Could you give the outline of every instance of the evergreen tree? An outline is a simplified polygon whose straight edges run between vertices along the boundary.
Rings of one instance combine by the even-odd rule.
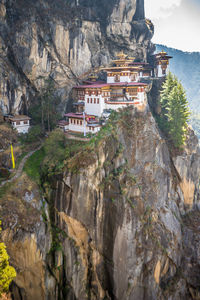
[[[31,104],[29,111],[31,117],[34,124],[40,124],[44,132],[45,128],[46,130],[50,131],[55,127],[57,122],[60,118],[61,117],[57,110],[58,107],[61,102],[61,98],[56,95],[56,89],[54,80],[50,77],[44,81],[44,85],[41,90],[40,92],[40,96],[38,97],[37,101]]]
[[[16,272],[14,268],[13,267],[9,265],[9,257],[7,253],[5,244],[4,243],[0,243],[0,298],[2,294],[7,292],[9,288],[9,286],[12,281],[16,276]],[[1,229],[0,227],[0,231],[1,233]],[[1,226],[1,221],[0,224]]]
[[[169,104],[168,111],[167,115],[169,123],[169,135],[175,147],[179,148],[184,144],[186,135],[187,123],[189,115],[189,111],[187,107],[187,100],[184,93],[182,85],[179,83],[178,85],[174,87],[169,96]]]
[[[169,107],[169,96],[171,92],[178,82],[176,77],[170,72],[169,73],[167,76],[165,81],[162,86],[161,97],[160,101],[161,107],[161,113],[160,126],[162,130],[166,133],[169,131],[169,126],[168,119],[167,115]]]
[[[186,137],[187,126],[187,122],[189,119],[189,115],[190,115],[187,101],[184,89],[178,79],[170,73],[167,77],[165,82],[163,85],[163,89],[161,93],[161,128],[166,134],[173,143],[174,147],[180,148],[184,144]]]

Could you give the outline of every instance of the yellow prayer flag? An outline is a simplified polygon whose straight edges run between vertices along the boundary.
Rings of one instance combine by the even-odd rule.
[[[11,144],[11,153],[12,161],[13,169],[15,169],[15,162],[13,150],[13,146]]]

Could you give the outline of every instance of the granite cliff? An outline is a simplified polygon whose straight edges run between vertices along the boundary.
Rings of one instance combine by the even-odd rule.
[[[82,299],[127,299],[134,300],[167,299],[171,300],[190,299],[199,299],[199,271],[198,246],[200,242],[199,227],[199,171],[200,154],[197,139],[191,129],[188,133],[187,145],[181,153],[173,153],[160,132],[150,110],[140,111],[127,109],[113,117],[100,134],[75,155],[67,160],[63,171],[56,174],[43,173],[42,178],[44,201],[36,185],[24,175],[16,181],[1,201],[1,217],[3,221],[3,239],[7,245],[12,264],[16,267],[18,275],[11,288],[13,299]]]
[[[30,103],[37,100],[45,78],[52,77],[56,82],[56,93],[62,98],[61,112],[65,109],[70,99],[70,93],[72,86],[94,68],[105,65],[122,49],[129,54],[146,61],[148,56],[152,51],[152,45],[150,41],[153,34],[153,25],[145,21],[144,14],[144,0],[113,0],[109,1],[85,0],[56,1],[44,0],[36,1],[26,0],[2,0],[0,5],[0,106],[4,113],[17,112],[22,112],[26,113]]]
[[[93,139],[74,155],[66,160],[63,169],[55,174],[42,171],[40,181],[40,187],[25,174],[4,189],[0,189],[0,212],[3,228],[3,239],[7,246],[12,265],[16,268],[17,276],[10,288],[14,300],[39,299],[58,300],[62,299],[71,300],[119,300],[164,300],[199,299],[199,246],[200,242],[199,205],[199,171],[200,153],[197,139],[190,128],[186,144],[182,152],[174,152],[158,128],[153,115],[159,111],[157,100],[159,96],[160,81],[154,81],[149,96],[149,108],[143,111],[129,108],[114,115],[97,137]],[[25,112],[31,101],[36,101],[45,78],[50,75],[57,82],[57,93],[61,95],[65,106],[70,102],[70,92],[72,85],[92,69],[107,64],[120,49],[145,61],[152,52],[151,38],[153,31],[151,24],[145,21],[143,0],[119,0],[103,1],[89,0],[59,1],[2,0],[0,6],[1,24],[0,22],[1,106],[4,112]]]

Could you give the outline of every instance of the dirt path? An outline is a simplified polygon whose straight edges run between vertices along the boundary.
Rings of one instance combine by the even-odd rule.
[[[9,183],[20,177],[22,173],[24,166],[27,160],[31,155],[32,157],[32,154],[39,150],[41,150],[39,149],[43,146],[41,144],[39,147],[34,150],[30,152],[24,157],[20,163],[15,175],[10,179],[2,182],[0,185],[0,187],[4,186],[7,183]]]

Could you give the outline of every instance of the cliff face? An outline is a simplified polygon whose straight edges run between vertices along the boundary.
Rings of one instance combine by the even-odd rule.
[[[36,184],[24,175],[0,191],[0,214],[3,225],[3,239],[7,246],[9,255],[18,275],[11,288],[13,299],[18,300],[34,299],[49,300],[62,299],[99,300],[104,299],[121,300],[162,300],[199,299],[199,255],[198,250],[200,242],[199,227],[199,168],[200,156],[198,142],[191,129],[188,134],[187,145],[182,153],[172,155],[166,142],[160,132],[150,111],[139,112],[134,110],[124,110],[103,129],[100,137],[88,144],[86,148],[66,162],[66,166],[61,174],[43,178],[43,191],[47,202],[43,201],[42,196]],[[146,60],[152,49],[151,42],[152,30],[146,23],[144,17],[144,4],[142,0],[112,0],[108,1],[86,0],[56,1],[2,0],[0,4],[0,50],[1,78],[0,101],[4,112],[25,112],[30,101],[36,101],[45,78],[49,75],[55,79],[57,86],[57,92],[62,98],[64,104],[68,103],[71,87],[92,69],[108,63],[121,48],[133,57]],[[160,85],[159,81],[152,85],[152,110],[158,109],[156,99]]]
[[[181,155],[171,158],[167,145],[160,135],[154,120],[150,112],[141,113],[125,111],[104,134],[97,147],[93,145],[70,160],[67,169],[59,179],[51,178],[51,221],[57,232],[52,241],[56,246],[48,263],[54,278],[56,278],[60,293],[64,299],[110,299],[179,299],[190,296],[196,282],[191,276],[193,269],[189,263],[187,271],[182,266],[182,262],[185,258],[185,254],[191,258],[187,248],[187,214],[183,223],[181,213],[185,214],[185,209],[197,203],[199,164],[200,159],[197,139],[190,134],[189,145]],[[54,299],[57,295],[51,291],[48,295],[49,299]]]
[[[199,227],[199,172],[200,154],[197,139],[191,130],[188,135],[187,145],[182,153],[172,155],[165,141],[160,134],[154,119],[150,111],[138,112],[129,108],[116,115],[111,122],[101,131],[101,136],[92,141],[82,150],[66,162],[63,172],[58,175],[48,175],[42,179],[47,203],[41,202],[41,195],[36,186],[25,175],[18,179],[1,199],[0,211],[3,222],[3,239],[7,245],[9,254],[18,274],[11,289],[14,300],[37,299],[64,299],[68,300],[75,299],[127,299],[134,300],[159,299],[164,300],[197,299],[199,286],[199,263],[198,246],[200,242]]]
[[[44,79],[50,76],[55,79],[57,92],[61,97],[63,102],[62,109],[66,106],[70,98],[69,94],[72,87],[83,76],[92,69],[106,64],[122,49],[133,56],[146,60],[148,55],[153,51],[150,41],[154,30],[145,23],[144,14],[144,0],[113,0],[109,1],[85,0],[57,1],[43,0],[34,2],[30,0],[24,1],[2,0],[0,4],[0,64],[1,68],[0,77],[0,105],[4,112],[26,112],[31,101],[36,101],[40,92]]]
[[[193,289],[194,280],[191,276],[192,265],[185,270],[182,262],[185,258],[185,252],[189,255],[183,232],[183,223],[181,213],[185,213],[185,208],[192,207],[197,200],[197,193],[199,181],[199,166],[200,156],[197,139],[193,137],[193,142],[179,157],[171,157],[166,143],[161,137],[154,120],[150,112],[143,113],[133,112],[124,115],[102,141],[94,151],[84,152],[72,159],[64,176],[53,185],[52,199],[54,204],[55,224],[68,236],[61,240],[63,254],[60,253],[62,263],[62,274],[69,289],[66,299],[86,299],[129,299],[133,300],[148,299],[191,299],[189,289]]]

